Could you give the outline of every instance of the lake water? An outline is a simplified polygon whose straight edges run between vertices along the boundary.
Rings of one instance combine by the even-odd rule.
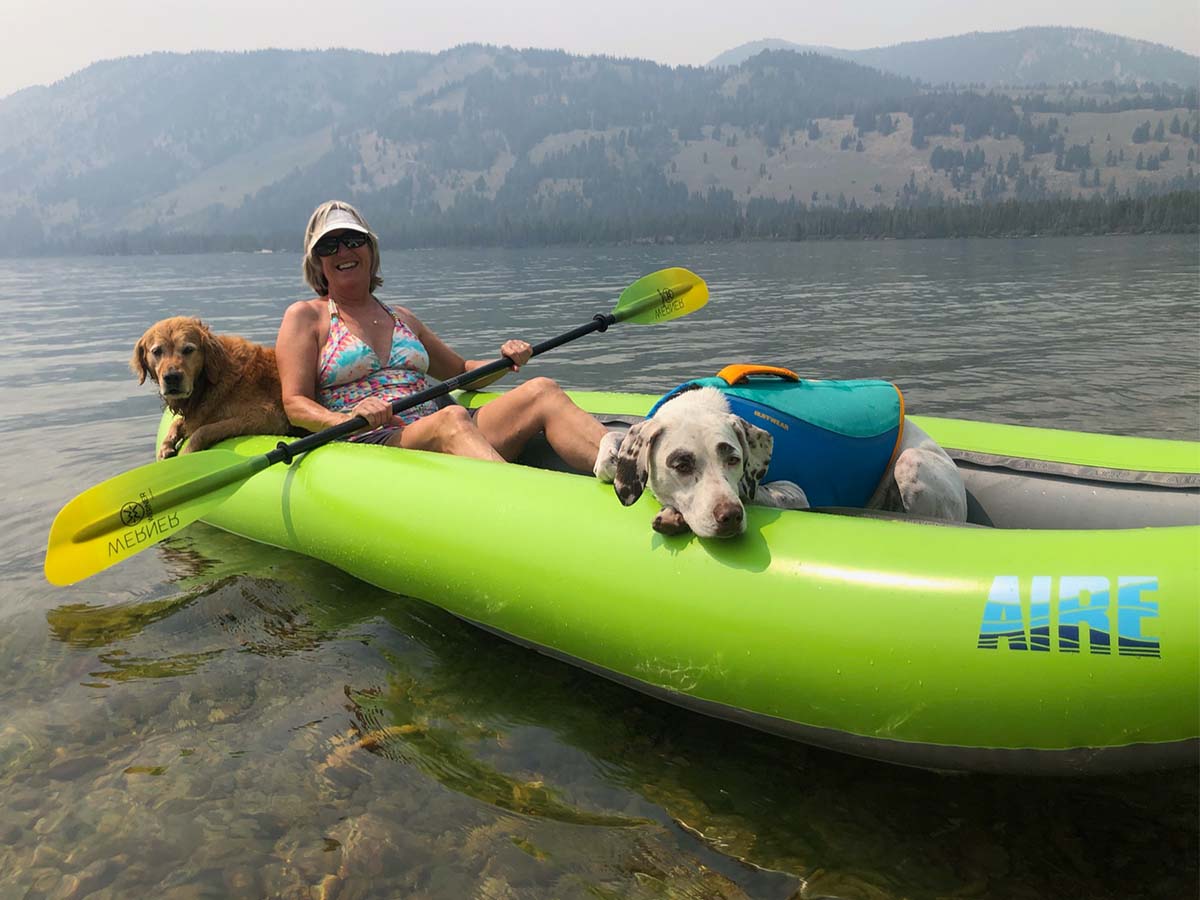
[[[831,754],[683,712],[475,630],[426,603],[382,593],[320,563],[238,539],[201,525],[73,588],[52,588],[40,575],[46,535],[55,512],[80,490],[151,459],[159,406],[151,385],[138,385],[126,365],[135,339],[158,317],[197,313],[218,329],[271,343],[283,308],[304,293],[297,254],[0,260],[0,477],[5,509],[0,604],[0,897],[679,898],[1196,897],[1199,844],[1197,771],[1089,780],[945,776]],[[682,264],[708,280],[713,300],[693,316],[656,327],[621,326],[547,354],[526,369],[579,388],[661,391],[737,360],[780,364],[814,377],[883,377],[899,382],[914,413],[1164,437],[1200,438],[1200,256],[1194,236],[1125,238],[724,245],[384,253],[384,299],[410,306],[463,355],[490,359],[505,336],[546,339],[611,308],[622,287],[656,268]]]

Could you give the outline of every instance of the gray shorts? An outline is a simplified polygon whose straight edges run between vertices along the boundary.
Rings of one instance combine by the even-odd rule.
[[[382,427],[365,432],[360,432],[341,439],[348,442],[371,444],[387,444],[394,434],[402,430],[403,426],[392,425]],[[434,401],[439,409],[458,404],[447,395],[443,395]],[[475,408],[468,411],[473,419],[479,408]]]

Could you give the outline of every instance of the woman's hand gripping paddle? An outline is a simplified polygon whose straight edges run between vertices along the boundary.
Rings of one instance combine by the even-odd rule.
[[[148,464],[110,479],[78,495],[60,510],[50,531],[44,569],[48,581],[61,586],[75,583],[115,564],[164,539],[209,512],[234,493],[242,483],[261,470],[358,431],[368,423],[359,416],[333,427],[278,447],[262,456],[244,457],[228,450],[209,449]],[[669,268],[647,275],[624,289],[611,313],[595,315],[590,322],[533,347],[533,357],[595,331],[604,331],[615,323],[656,324],[686,315],[704,306],[709,296],[705,281],[684,268]],[[392,403],[394,414],[470,384],[486,376],[509,368],[512,361],[502,358]]]

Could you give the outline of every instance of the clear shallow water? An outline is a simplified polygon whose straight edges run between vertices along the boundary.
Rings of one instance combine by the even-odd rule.
[[[836,756],[687,714],[486,635],[418,601],[382,594],[327,566],[201,527],[69,590],[49,587],[40,576],[45,537],[54,512],[80,490],[150,459],[159,404],[126,368],[134,340],[156,318],[198,313],[218,328],[270,343],[286,303],[304,295],[295,254],[0,261],[0,452],[5,514],[0,599],[0,895],[100,896],[711,897],[1183,897],[1197,894],[1197,771],[1089,781],[948,777]],[[1136,238],[739,245],[385,253],[383,299],[409,305],[466,356],[490,357],[504,336],[550,337],[609,309],[625,285],[662,265],[687,265],[707,279],[714,299],[702,312],[660,327],[623,326],[554,351],[529,367],[573,387],[658,391],[736,360],[781,363],[815,377],[886,377],[901,383],[915,412],[1164,437],[1200,438],[1200,256],[1193,238]]]

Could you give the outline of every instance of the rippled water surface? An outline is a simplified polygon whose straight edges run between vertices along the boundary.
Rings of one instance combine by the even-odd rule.
[[[1186,897],[1198,894],[1197,770],[1081,781],[948,776],[887,766],[816,750],[682,712],[471,628],[425,603],[380,592],[322,564],[199,526],[74,588],[51,588],[40,575],[45,539],[53,513],[80,490],[151,459],[158,402],[126,367],[133,343],[150,322],[170,314],[200,314],[218,329],[270,342],[285,305],[304,294],[296,254],[0,261],[0,479],[6,516],[0,602],[0,896],[135,897],[693,898]],[[734,361],[776,362],[816,377],[885,377],[901,383],[913,412],[1159,437],[1200,438],[1200,258],[1194,237],[738,245],[385,253],[383,299],[410,306],[463,355],[489,358],[506,335],[544,340],[611,308],[623,286],[660,266],[685,265],[707,278],[713,299],[706,309],[665,326],[622,326],[551,352],[528,367],[572,387],[660,391]]]

